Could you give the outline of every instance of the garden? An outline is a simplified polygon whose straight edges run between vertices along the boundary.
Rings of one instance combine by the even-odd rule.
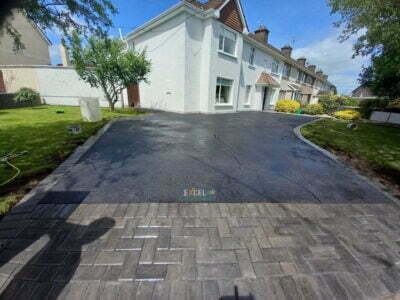
[[[400,102],[383,99],[365,99],[358,103],[356,108],[353,102],[346,97],[338,96],[325,96],[320,99],[320,104],[311,104],[302,108],[302,112],[312,115],[330,116],[328,118],[308,124],[301,129],[302,135],[314,143],[334,153],[372,180],[381,183],[387,191],[400,199],[400,126],[383,122],[373,122],[368,120],[374,111],[400,113]],[[277,110],[292,113],[298,113],[301,108],[300,103],[292,100],[280,100],[277,105]],[[350,109],[347,107],[355,107]]]
[[[39,105],[20,108],[0,109],[0,214],[5,213],[42,179],[58,166],[62,162],[80,145],[112,119],[120,117],[135,116],[144,113],[133,108],[117,109],[113,112],[108,109],[102,109],[103,121],[91,123],[82,121],[80,107]],[[25,105],[33,105],[36,101],[37,94],[33,91],[24,90],[13,98],[17,103],[26,102]],[[72,126],[80,129],[80,132],[72,132],[68,129]]]

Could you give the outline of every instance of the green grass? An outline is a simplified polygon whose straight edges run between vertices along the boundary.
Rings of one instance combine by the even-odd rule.
[[[355,130],[350,130],[346,128],[348,122],[344,121],[328,120],[324,120],[304,126],[301,131],[304,137],[324,148],[346,153],[352,157],[358,158],[369,163],[371,168],[376,171],[380,170],[384,170],[389,174],[396,176],[400,176],[400,128],[386,126],[368,123],[357,122],[358,128]]]
[[[26,151],[28,153],[12,160],[12,163],[21,170],[21,174],[13,181],[8,184],[0,186],[0,213],[5,211],[21,197],[17,197],[30,181],[34,180],[39,176],[48,173],[54,169],[72,153],[76,147],[84,143],[88,138],[94,134],[110,120],[114,118],[139,115],[143,113],[133,109],[121,109],[111,112],[107,109],[102,110],[104,121],[93,123],[82,122],[79,107],[51,106],[47,105],[27,108],[0,110],[0,158],[6,153],[12,151]],[[4,163],[0,163],[0,184],[4,183],[17,172]],[[67,126],[75,124],[81,125],[83,130],[82,134],[77,135],[68,133]],[[58,109],[65,112],[57,115]]]

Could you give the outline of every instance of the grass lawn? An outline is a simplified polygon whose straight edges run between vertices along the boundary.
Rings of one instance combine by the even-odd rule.
[[[365,166],[378,175],[382,175],[388,178],[395,184],[399,184],[400,178],[400,127],[390,127],[376,124],[357,122],[358,128],[355,130],[350,130],[346,128],[348,122],[344,121],[328,120],[323,120],[304,126],[301,131],[304,137],[324,148],[361,160]]]
[[[0,110],[0,159],[6,153],[12,151],[27,151],[27,153],[10,161],[22,171],[17,178],[8,184],[1,185],[16,174],[16,171],[4,163],[0,163],[0,214],[5,212],[23,196],[30,188],[67,158],[74,150],[78,146],[84,143],[88,138],[94,134],[110,120],[114,118],[138,115],[143,113],[133,109],[122,109],[111,112],[107,109],[103,109],[103,121],[94,123],[82,122],[79,107],[45,106],[27,108]],[[82,134],[69,134],[66,127],[72,124],[82,125]],[[64,110],[63,114],[57,114],[56,110]]]

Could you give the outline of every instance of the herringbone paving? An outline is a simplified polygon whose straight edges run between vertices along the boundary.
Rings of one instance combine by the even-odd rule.
[[[42,204],[15,210],[0,222],[0,236],[2,249],[0,253],[0,282],[2,299],[172,299],[233,299],[235,285],[242,299],[400,299],[400,208],[389,201],[387,204],[271,204],[255,203],[167,204],[153,203],[56,205]]]

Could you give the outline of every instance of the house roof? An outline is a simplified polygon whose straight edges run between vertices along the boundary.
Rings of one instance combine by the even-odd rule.
[[[204,10],[211,9],[217,9],[221,7],[224,4],[225,0],[210,0],[204,3],[202,3],[196,0],[183,0],[194,5],[195,6]]]
[[[280,87],[279,83],[271,76],[265,72],[262,72],[259,77],[256,83],[256,85],[265,85],[275,87]]]

